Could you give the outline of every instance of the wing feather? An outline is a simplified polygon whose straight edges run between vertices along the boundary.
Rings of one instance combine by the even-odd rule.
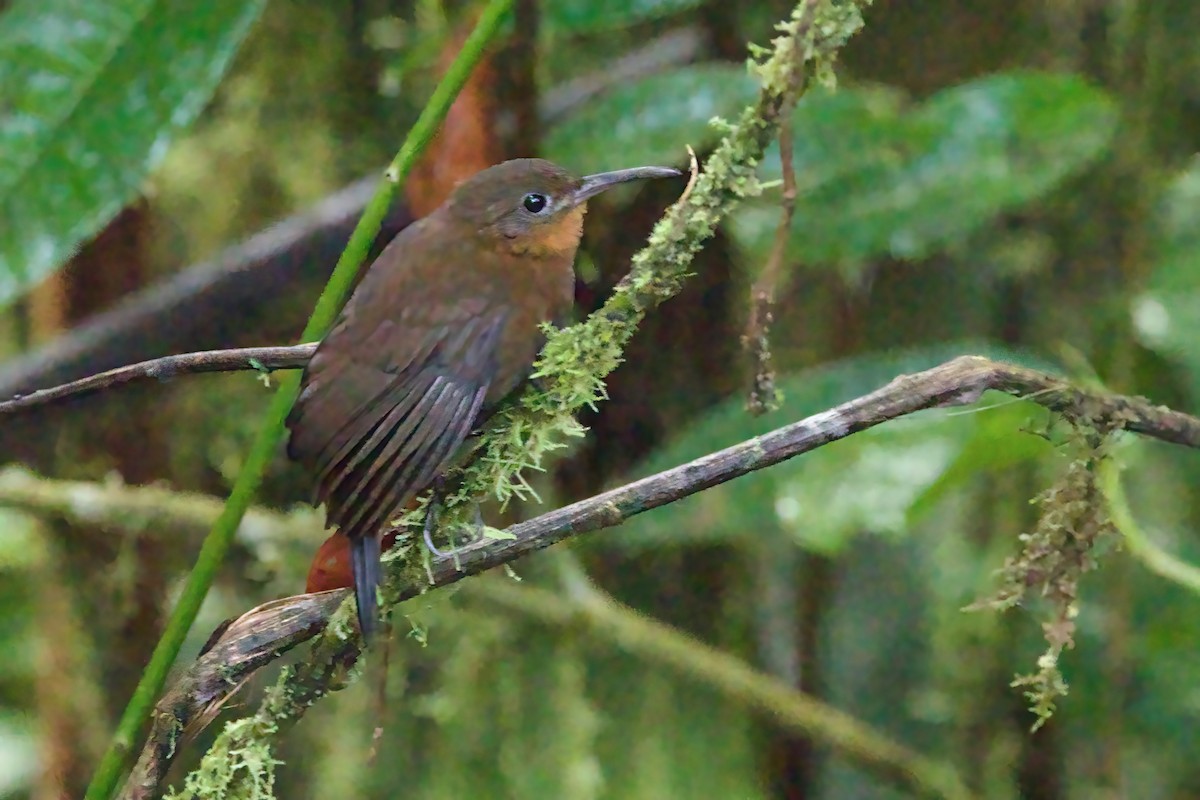
[[[417,485],[413,479],[414,466],[426,458],[439,433],[439,418],[452,414],[453,396],[448,400],[447,395],[461,393],[439,377],[431,383],[411,412],[398,419],[389,436],[380,441],[378,448],[370,454],[370,465],[353,473],[356,480],[347,498],[346,504],[351,510],[344,524],[356,528],[369,512],[374,512],[379,493],[373,490],[381,484],[404,487]]]
[[[376,454],[385,442],[409,437],[413,428],[421,422],[424,410],[420,406],[426,401],[429,391],[445,380],[437,376],[431,389],[421,390],[415,388],[388,410],[369,409],[363,415],[363,424],[359,425],[355,436],[347,436],[336,457],[331,460],[318,479],[318,484],[325,495],[333,494],[359,469],[373,466],[364,462],[375,461],[374,470],[382,467]]]
[[[292,434],[288,452],[317,475],[315,501],[326,504],[328,522],[350,537],[375,535],[404,504],[449,466],[473,427],[496,372],[498,341],[507,316],[502,309],[485,308],[465,319],[436,320],[437,308],[399,320],[387,320],[386,336],[379,334],[380,325],[368,337],[371,348],[332,336],[322,344],[305,374],[304,388],[288,422]]]
[[[439,448],[452,446],[456,451],[467,438],[474,426],[466,420],[474,420],[480,412],[487,389],[482,386],[469,401],[467,409],[457,417],[457,424],[443,431],[441,437],[444,441],[439,444]],[[399,508],[407,501],[402,495],[402,490],[400,484],[382,484],[387,493],[379,500],[379,507]],[[435,478],[438,467],[436,463],[428,461],[412,481],[417,484],[428,485]]]
[[[396,444],[402,437],[389,441],[386,449],[380,453],[380,463],[386,465],[364,484],[354,504],[356,514],[347,523],[350,527],[368,530],[379,530],[386,526],[392,516],[408,498],[405,486],[428,486],[443,467],[444,453],[457,451],[471,428],[467,420],[472,420],[477,413],[485,389],[479,389],[474,398],[462,393],[453,400],[447,400],[444,392],[439,402],[448,405],[446,416],[449,424],[440,429],[427,425],[425,430],[414,430],[413,436],[403,446]]]

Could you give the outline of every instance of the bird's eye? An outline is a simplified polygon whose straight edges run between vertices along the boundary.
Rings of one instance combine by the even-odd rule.
[[[537,193],[528,193],[523,199],[523,207],[529,212],[533,214],[538,214],[544,211],[549,205],[549,200],[545,195]]]

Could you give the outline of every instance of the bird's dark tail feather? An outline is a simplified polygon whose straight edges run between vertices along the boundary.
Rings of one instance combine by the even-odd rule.
[[[352,563],[357,605],[357,614],[364,641],[370,641],[377,627],[379,616],[376,591],[381,579],[380,542],[376,535],[369,535],[351,538]]]

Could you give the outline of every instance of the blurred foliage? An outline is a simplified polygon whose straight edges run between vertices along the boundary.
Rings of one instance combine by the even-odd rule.
[[[903,91],[889,87],[865,87],[808,95],[793,118],[795,168],[798,196],[788,255],[793,261],[836,266],[853,275],[870,259],[885,255],[912,261],[955,246],[1001,212],[1038,198],[1101,154],[1115,129],[1115,111],[1106,94],[1074,76],[1011,73],[987,77],[945,90],[909,109]],[[765,259],[779,219],[773,203],[743,210],[734,223],[734,234],[752,257]],[[780,169],[777,149],[764,166],[763,179],[779,179]]]
[[[229,60],[263,7],[261,0],[178,3],[125,0],[83,4],[69,1],[17,0],[0,19],[0,200],[0,303],[11,301],[67,259],[78,246],[101,229],[136,194],[149,169],[160,163],[174,135],[191,122],[212,96]]]
[[[1132,299],[1131,310],[1134,327],[1140,341],[1146,346],[1185,365],[1193,380],[1192,391],[1200,391],[1200,349],[1196,347],[1196,334],[1200,329],[1200,160],[1196,160],[1171,182],[1161,203],[1160,237],[1156,249],[1158,257],[1144,291]]]
[[[619,152],[625,162],[634,164],[683,163],[686,157],[685,143],[699,150],[715,141],[718,133],[708,124],[713,117],[733,115],[755,97],[756,81],[742,67],[712,63],[681,68],[649,77],[615,88],[548,132],[544,148],[547,157],[561,162],[584,174],[602,171],[611,167],[613,152]]]
[[[37,760],[33,732],[29,730],[29,721],[14,714],[7,714],[0,718],[0,796],[14,796],[35,778]]]
[[[561,0],[560,2],[548,3],[544,9],[544,20],[547,30],[552,34],[576,34],[593,36],[632,25],[669,16],[701,5],[700,0]]]
[[[160,260],[178,266],[210,255],[214,250],[265,227],[285,209],[302,208],[388,160],[405,122],[413,122],[412,109],[428,89],[415,80],[404,95],[384,102],[379,97],[380,54],[388,52],[378,38],[358,29],[339,8],[315,0],[296,4],[269,4],[238,56],[235,67],[213,101],[213,112],[198,120],[193,134],[168,151],[161,170],[150,178],[157,206],[156,230]],[[446,30],[444,23],[429,23],[433,28],[423,42],[439,43]],[[425,47],[420,65],[427,68],[437,52]],[[322,53],[322,58],[304,57],[309,51]]]
[[[751,419],[733,395],[694,418],[675,413],[671,386],[647,385],[643,398],[613,397],[632,441],[666,419],[670,435],[628,474],[590,474],[593,489],[668,467],[851,399],[894,378],[969,351],[1048,368],[1070,347],[1113,388],[1196,410],[1200,395],[1200,99],[1193,76],[1200,16],[1191,0],[1009,5],[995,16],[966,0],[876,4],[838,67],[839,91],[808,94],[792,118],[798,195],[773,335],[785,405],[775,414]],[[1197,797],[1199,598],[1115,552],[1082,584],[1076,646],[1060,664],[1072,690],[1047,728],[1031,738],[1021,696],[1006,684],[1044,649],[1034,616],[960,611],[995,588],[995,572],[1037,519],[1029,503],[1066,465],[1055,420],[1033,405],[990,395],[969,408],[923,412],[743,478],[581,542],[578,550],[597,581],[626,602],[781,675],[797,664],[804,688],[975,779],[983,797]],[[286,0],[262,3],[14,0],[0,16],[0,303],[49,274],[140,190],[150,199],[157,270],[175,270],[378,167],[419,111],[447,43],[473,3]],[[834,754],[799,755],[797,741],[713,691],[650,668],[599,637],[564,636],[446,591],[408,603],[392,648],[388,713],[370,766],[379,662],[368,663],[365,680],[315,710],[282,744],[278,797],[771,797],[789,775],[813,798],[902,796]],[[687,143],[701,154],[718,136],[710,118],[735,114],[755,90],[742,64],[746,42],[766,43],[789,4],[648,0],[569,0],[538,4],[535,77],[541,92],[599,82],[597,92],[542,132],[542,153],[579,172],[683,159]],[[48,758],[36,687],[54,662],[41,658],[37,592],[46,585],[45,550],[18,514],[0,524],[0,796],[31,797],[41,788],[30,754]],[[169,482],[220,493],[243,455],[266,394],[251,376],[180,380],[164,391],[163,415],[173,421]],[[1132,440],[1116,450],[1133,514],[1155,543],[1191,563],[1200,563],[1200,465],[1189,451]],[[242,552],[207,607],[190,652],[222,618],[299,584],[313,541],[274,542],[266,559]],[[745,316],[737,291],[703,296],[633,354],[641,375],[675,375],[711,344],[710,321]],[[779,221],[779,159],[773,151],[760,169],[765,191],[727,226],[739,286],[754,280]],[[74,575],[60,576],[65,598],[119,617],[135,540],[115,532],[107,549],[72,542],[106,579],[105,592],[78,598]],[[701,41],[699,54],[604,84],[632,53],[686,27]],[[588,230],[621,237],[662,209],[627,192],[625,205],[595,203]],[[515,565],[524,581],[555,586],[551,555]],[[104,680],[141,665],[113,664],[102,641],[77,650],[101,654]],[[283,463],[268,485],[281,498],[292,477]],[[191,766],[212,732],[190,746],[183,767]],[[748,365],[726,365],[737,384]]]

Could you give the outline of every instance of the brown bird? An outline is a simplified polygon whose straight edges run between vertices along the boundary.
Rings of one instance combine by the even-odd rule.
[[[291,435],[287,452],[316,478],[314,504],[325,503],[328,525],[336,525],[350,542],[359,624],[368,639],[378,619],[376,591],[380,578],[380,536],[395,513],[451,466],[468,435],[525,381],[544,339],[541,322],[562,323],[573,305],[574,263],[588,199],[612,186],[633,180],[679,176],[677,169],[643,167],[574,178],[557,165],[541,159],[515,159],[484,170],[458,185],[445,204],[401,232],[372,264],[304,371],[301,391],[287,422]]]

